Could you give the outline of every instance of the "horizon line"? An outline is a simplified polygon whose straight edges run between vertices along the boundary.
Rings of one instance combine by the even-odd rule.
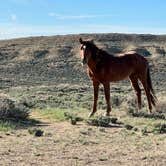
[[[38,34],[34,35],[25,35],[21,36],[21,35],[17,37],[1,38],[0,36],[0,41],[10,40],[14,40],[26,38],[35,38],[44,37],[48,37],[63,36],[70,36],[75,35],[73,36],[82,35],[96,35],[109,34],[113,34],[128,35],[145,35],[160,36],[166,36],[166,33],[157,34],[153,33],[136,33],[130,32],[132,33],[126,32],[97,32],[99,33],[94,32],[90,32],[88,33],[69,33],[55,34],[45,35],[47,34],[41,35],[42,34],[36,35]]]

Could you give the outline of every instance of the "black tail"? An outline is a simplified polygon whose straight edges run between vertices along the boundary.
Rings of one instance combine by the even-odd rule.
[[[156,106],[157,98],[155,95],[152,85],[151,77],[150,76],[150,71],[148,67],[147,76],[147,81],[150,91],[151,103],[152,101],[153,106]]]

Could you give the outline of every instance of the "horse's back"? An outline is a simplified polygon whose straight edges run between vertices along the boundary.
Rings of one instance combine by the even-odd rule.
[[[113,55],[116,57],[122,57],[128,55],[133,55],[138,53],[135,51],[124,51],[126,52],[123,52],[119,53]]]
[[[126,60],[131,61],[135,64],[139,63],[143,64],[147,64],[147,59],[145,57],[138,53],[134,51],[129,51],[127,52],[116,54],[113,56],[118,60],[123,60],[121,61],[128,59]]]
[[[133,74],[141,75],[142,73],[146,71],[148,64],[147,60],[141,55],[137,53],[132,51],[133,52],[127,52],[119,54],[114,55],[114,58],[108,63],[109,65],[111,76],[115,78],[115,80],[120,80],[129,76]]]
[[[146,58],[140,54],[134,51],[128,51],[130,52],[126,52],[122,54],[116,55],[116,58],[123,63],[125,63],[127,68],[130,69],[128,68],[132,68],[133,72],[133,73],[137,73],[138,75],[138,73],[142,74],[142,72],[145,72],[147,70],[148,66],[148,62]]]

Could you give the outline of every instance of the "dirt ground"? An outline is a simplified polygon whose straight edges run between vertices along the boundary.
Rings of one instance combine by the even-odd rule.
[[[47,166],[86,166],[84,165],[93,166],[97,166],[104,165],[102,166],[119,165],[166,165],[166,139],[165,134],[156,135],[154,134],[143,135],[139,132],[135,132],[127,130],[123,128],[113,126],[109,128],[105,128],[90,126],[82,122],[76,125],[72,125],[68,122],[60,122],[58,123],[43,123],[43,126],[40,126],[43,131],[44,129],[44,135],[41,137],[36,137],[28,133],[28,129],[24,129],[11,131],[7,132],[0,132],[0,165],[5,166],[24,166],[34,165]]]

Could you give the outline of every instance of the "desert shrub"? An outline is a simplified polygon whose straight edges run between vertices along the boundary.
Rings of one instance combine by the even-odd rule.
[[[129,108],[128,106],[127,114],[129,115],[133,115],[135,111],[135,108],[130,106]]]
[[[72,125],[76,125],[77,122],[81,121],[85,120],[84,119],[80,117],[75,114],[67,112],[64,112],[64,115],[67,120],[71,120],[70,121]]]
[[[39,137],[43,136],[44,131],[42,129],[38,128],[33,128],[28,130],[29,134],[33,135],[37,137]]]
[[[125,128],[128,130],[132,130],[133,128],[134,127],[128,124],[125,124],[124,127]]]
[[[111,123],[116,124],[118,119],[115,117],[111,117],[113,118],[110,118]]]
[[[160,133],[161,134],[166,133],[166,123],[160,123],[156,124],[153,130],[154,133]]]
[[[25,105],[24,106],[29,108],[33,108],[35,105],[36,104],[34,100],[26,98],[22,99],[20,102],[19,100],[19,104]]]
[[[23,103],[16,102],[9,98],[8,97],[0,96],[0,119],[3,120],[15,120],[13,121],[23,120],[28,118],[30,109]]]
[[[97,117],[91,118],[86,121],[87,123],[87,124],[95,126],[108,127],[110,126],[110,121],[111,123],[110,117],[104,116],[101,116]]]
[[[113,117],[112,117],[100,115],[100,116],[95,117],[87,119],[86,122],[88,124],[94,126],[106,127],[110,127],[113,125],[111,124],[116,124],[116,126],[122,126],[125,124],[117,119],[119,118]]]
[[[143,48],[136,48],[135,51],[142,55],[146,57],[151,55],[151,54],[146,48],[142,47]]]
[[[166,119],[165,115],[161,113],[156,112],[148,114],[150,113],[144,111],[140,111],[136,112],[135,111],[133,107],[129,107],[128,112],[127,110],[128,115],[135,117],[151,118],[156,119]]]
[[[127,112],[134,117],[140,117],[147,118],[160,119],[166,119],[165,115],[164,114],[156,113],[152,113],[148,114],[150,113],[139,111],[141,112],[131,112],[131,109],[130,112]]]
[[[46,56],[47,53],[48,55],[49,51],[47,50],[38,50],[34,51],[34,57],[37,58],[42,58]]]
[[[148,135],[149,132],[146,126],[141,130],[142,134],[143,135]]]
[[[165,56],[166,52],[164,49],[160,48],[156,48],[156,52],[161,55]]]

